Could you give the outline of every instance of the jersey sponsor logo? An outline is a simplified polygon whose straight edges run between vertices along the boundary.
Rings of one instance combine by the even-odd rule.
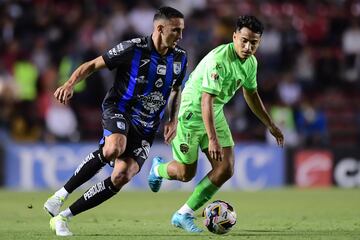
[[[136,82],[141,83],[139,84],[144,84],[148,83],[148,82],[147,78],[146,80],[144,76],[140,76],[137,78],[135,78]]]
[[[153,92],[146,96],[145,95],[141,95],[139,96],[139,100],[143,102],[142,103],[145,109],[149,111],[151,113],[153,113],[159,110],[161,106],[165,105],[166,103],[166,101],[163,96],[160,92],[156,91],[157,92]]]
[[[116,56],[123,51],[124,51],[124,47],[122,43],[119,44],[115,47],[109,50],[109,55],[114,56]]]
[[[117,121],[117,128],[119,128],[121,130],[125,130],[125,123],[123,122]]]
[[[181,71],[181,62],[174,62],[173,64],[174,74],[179,74]]]
[[[141,63],[139,67],[140,68],[144,66],[145,65],[150,62],[150,59],[143,59],[142,58]]]
[[[188,120],[190,120],[193,115],[193,113],[191,111],[186,117],[185,119]]]
[[[166,75],[166,65],[158,65],[157,68],[157,74],[162,75]]]
[[[155,122],[153,121],[148,122],[148,121],[141,120],[141,118],[140,117],[136,115],[132,115],[133,118],[135,122],[139,122],[143,127],[148,128],[154,128],[155,124]],[[143,114],[141,111],[141,115],[145,115],[147,114]]]
[[[136,113],[132,115],[133,119],[137,119],[139,115],[140,116],[147,118],[151,118],[154,116],[150,114],[147,114],[138,109],[134,107],[131,108],[131,110]]]
[[[117,45],[116,48],[117,52],[120,52],[124,50],[124,47],[122,43],[121,43]]]
[[[148,44],[136,44],[137,47],[142,48],[147,48],[148,46]]]
[[[141,43],[141,39],[139,38],[135,38],[130,40],[133,44],[134,43],[138,44]]]
[[[184,154],[186,154],[189,150],[189,145],[185,143],[181,143],[179,147],[180,147],[180,151]]]
[[[160,78],[155,82],[155,86],[158,88],[162,87],[163,85],[163,80]]]
[[[85,200],[88,200],[89,199],[98,193],[104,190],[105,190],[105,186],[104,182],[100,182],[90,188],[87,192],[83,193],[85,194],[83,195]]]

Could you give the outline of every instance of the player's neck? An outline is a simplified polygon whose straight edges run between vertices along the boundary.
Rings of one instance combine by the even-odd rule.
[[[161,41],[160,36],[159,36],[155,34],[152,35],[152,40],[155,48],[158,53],[162,56],[166,55],[167,51],[168,53],[168,48],[163,46],[161,43]]]

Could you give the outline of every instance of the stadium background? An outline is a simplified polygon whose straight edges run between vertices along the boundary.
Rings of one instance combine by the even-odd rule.
[[[234,177],[226,185],[226,190],[249,189],[254,190],[292,185],[303,187],[325,187],[335,185],[348,188],[355,188],[360,186],[360,77],[360,1],[260,1],[203,0],[191,1],[114,1],[108,0],[86,1],[61,1],[40,0],[36,1],[0,1],[0,182],[2,187],[19,190],[34,190],[55,189],[64,183],[89,150],[94,148],[101,134],[100,105],[106,91],[112,83],[112,72],[105,70],[94,74],[77,86],[75,95],[69,106],[63,106],[55,102],[53,93],[57,86],[67,80],[71,73],[79,64],[101,54],[119,41],[151,33],[152,17],[156,8],[164,4],[176,7],[185,14],[185,33],[180,45],[189,52],[188,74],[204,55],[217,45],[231,41],[235,17],[241,14],[253,14],[260,18],[266,26],[260,48],[256,55],[259,63],[258,78],[259,92],[272,116],[284,131],[286,143],[284,149],[277,148],[262,124],[251,114],[240,93],[224,108],[236,143],[236,168]],[[204,174],[209,165],[201,154],[198,175],[191,183],[182,184],[173,182],[165,184],[165,189],[175,189],[190,190]],[[171,159],[170,147],[163,145],[161,128],[150,156],[159,155]],[[150,166],[148,161],[143,170],[127,188],[147,190],[146,177]],[[102,178],[112,170],[107,169],[96,177]]]

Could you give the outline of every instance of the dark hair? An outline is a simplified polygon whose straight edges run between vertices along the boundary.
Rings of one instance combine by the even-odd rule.
[[[164,6],[159,8],[154,16],[154,21],[159,19],[163,19],[180,18],[184,18],[184,15],[179,11],[171,7]]]
[[[257,33],[261,35],[263,33],[264,27],[263,25],[256,17],[252,16],[244,15],[246,16],[242,16],[238,17],[236,24],[236,31],[240,31],[243,27],[247,27],[248,28],[255,33]]]

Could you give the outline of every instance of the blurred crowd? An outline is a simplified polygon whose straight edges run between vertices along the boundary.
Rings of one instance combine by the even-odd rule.
[[[150,34],[152,30],[152,18],[157,7],[164,5],[174,6],[185,14],[185,31],[180,45],[188,51],[189,57],[188,74],[192,71],[201,58],[215,46],[232,41],[236,16],[248,14],[257,16],[266,25],[261,44],[256,55],[259,63],[258,76],[259,92],[269,112],[285,133],[286,147],[313,146],[355,146],[360,144],[360,0],[297,1],[229,0],[159,0],[155,1],[135,0],[103,0],[85,1],[26,0],[20,1],[0,0],[0,131],[6,132],[14,141],[95,141],[101,136],[101,103],[106,91],[112,84],[113,79],[112,72],[105,70],[94,74],[76,86],[74,97],[69,106],[58,104],[53,97],[54,89],[68,79],[73,70],[83,62],[102,54],[122,40]],[[236,141],[264,141],[274,143],[263,125],[251,114],[240,91],[224,110]],[[162,136],[160,128],[158,139]]]

